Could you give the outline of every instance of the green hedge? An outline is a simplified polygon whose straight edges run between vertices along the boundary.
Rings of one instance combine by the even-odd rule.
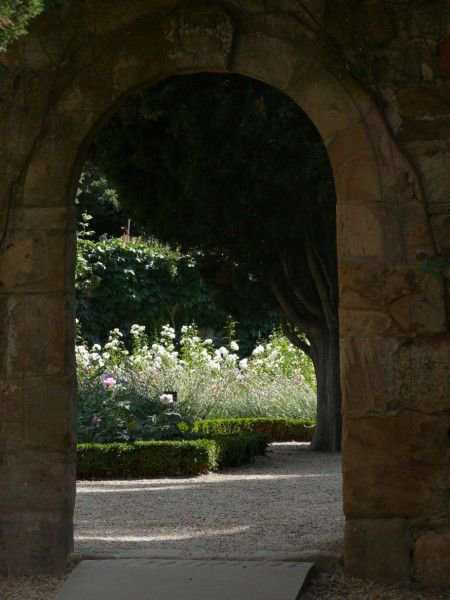
[[[193,476],[227,467],[240,465],[253,461],[255,456],[264,453],[268,442],[266,436],[251,434],[238,434],[234,435],[217,435],[208,439],[173,441],[156,441],[129,443],[91,444],[79,444],[77,448],[77,479],[89,479],[144,478],[170,476]]]
[[[256,456],[265,454],[268,442],[268,437],[261,433],[244,432],[246,433],[226,434],[218,434],[214,435],[209,439],[203,441],[213,443],[216,449],[216,453],[217,469],[222,469],[228,467],[233,467],[252,462]]]
[[[306,419],[272,418],[225,418],[223,419],[216,419],[196,421],[193,426],[193,432],[199,435],[206,436],[213,436],[219,434],[234,434],[246,432],[263,433],[267,438],[269,443],[274,442],[292,441],[307,442],[311,441],[314,432],[315,426],[314,422]]]

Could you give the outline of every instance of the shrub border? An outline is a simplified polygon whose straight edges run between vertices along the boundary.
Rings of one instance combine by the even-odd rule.
[[[232,434],[252,432],[253,433],[261,433],[267,436],[269,443],[274,442],[284,442],[288,441],[307,442],[311,442],[315,428],[315,422],[307,419],[279,418],[221,418],[219,419],[212,419],[195,421],[192,428],[193,433],[203,436],[211,436],[221,434]]]
[[[77,449],[77,479],[122,479],[179,476],[192,476],[252,462],[257,455],[264,454],[268,441],[265,435],[250,433],[240,433],[229,435],[216,435],[210,438],[177,441],[153,441],[129,443],[89,444],[78,444]]]

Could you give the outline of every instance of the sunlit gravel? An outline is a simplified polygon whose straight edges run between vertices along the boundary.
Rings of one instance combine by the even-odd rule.
[[[199,557],[247,557],[293,556],[320,551],[339,552],[343,533],[340,456],[309,452],[307,444],[288,443],[272,445],[265,457],[258,458],[255,464],[225,472],[187,479],[162,479],[133,481],[79,482],[75,523],[76,550],[80,553],[92,555],[103,554],[126,557],[143,556],[192,558]]]
[[[345,577],[338,563],[342,550],[344,520],[342,510],[340,456],[310,452],[306,444],[272,444],[266,457],[259,457],[255,464],[221,473],[192,478],[179,478],[144,480],[78,482],[77,499],[75,517],[75,549],[77,554],[92,558],[106,556],[110,557],[241,558],[249,559],[280,558],[318,561],[320,568],[302,597],[306,600],[435,600],[448,599],[450,595],[379,585]],[[0,578],[0,600],[54,600],[61,579],[44,578],[9,580]]]

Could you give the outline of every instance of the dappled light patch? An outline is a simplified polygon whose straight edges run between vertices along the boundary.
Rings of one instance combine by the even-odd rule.
[[[153,536],[125,536],[117,535],[105,536],[91,535],[93,536],[85,535],[75,536],[76,540],[81,542],[86,541],[94,541],[107,542],[113,544],[119,542],[129,542],[133,543],[152,542],[174,541],[217,536],[222,536],[235,535],[244,532],[250,528],[250,526],[242,526],[225,529],[207,529],[199,531],[192,531],[188,529],[184,532],[172,533],[168,532]]]

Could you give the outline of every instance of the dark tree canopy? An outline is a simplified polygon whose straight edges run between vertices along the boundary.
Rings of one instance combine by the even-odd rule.
[[[94,156],[117,186],[121,200],[139,223],[143,223],[150,232],[187,249],[197,248],[230,260],[248,264],[256,272],[278,262],[279,254],[287,251],[297,253],[306,232],[310,237],[319,230],[323,254],[335,255],[334,197],[331,171],[321,138],[310,121],[295,103],[279,92],[259,82],[238,76],[203,75],[175,77],[156,89],[132,97],[101,133],[96,144]]]
[[[315,364],[319,387],[319,404],[323,408],[321,420],[334,424],[318,427],[317,448],[338,449],[340,442],[340,409],[339,390],[335,198],[332,174],[325,147],[314,125],[295,103],[277,90],[246,77],[202,74],[175,77],[154,88],[129,98],[121,109],[101,131],[92,149],[90,160],[100,166],[118,190],[121,203],[149,234],[203,256],[203,269],[214,283],[221,281],[229,293],[221,293],[231,302],[238,288],[276,305],[283,318],[288,335],[311,356]]]

